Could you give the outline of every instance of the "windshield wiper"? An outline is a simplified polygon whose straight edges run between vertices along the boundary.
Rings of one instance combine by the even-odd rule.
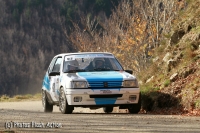
[[[79,69],[75,70],[70,70],[64,73],[72,73],[81,72],[85,72],[85,70],[83,69]]]
[[[93,70],[98,71],[111,71],[111,69],[101,68],[96,68]]]

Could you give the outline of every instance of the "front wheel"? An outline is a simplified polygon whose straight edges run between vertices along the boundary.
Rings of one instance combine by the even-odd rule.
[[[42,103],[44,112],[52,112],[53,110],[53,105],[48,102],[47,96],[45,91],[43,89],[42,91]]]
[[[128,106],[129,113],[136,114],[140,111],[141,107],[141,92],[139,95],[139,100],[137,104],[132,104]]]
[[[71,114],[73,111],[73,106],[68,105],[67,100],[65,95],[64,90],[65,89],[61,88],[59,98],[59,107],[60,111],[64,114]]]

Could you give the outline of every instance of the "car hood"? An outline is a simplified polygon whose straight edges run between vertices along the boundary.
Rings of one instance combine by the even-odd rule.
[[[91,81],[121,81],[129,79],[134,79],[136,78],[132,75],[124,71],[102,71],[98,72],[83,72],[71,73],[67,74],[67,77],[71,79],[72,80],[76,81],[77,80],[86,80],[90,82]]]

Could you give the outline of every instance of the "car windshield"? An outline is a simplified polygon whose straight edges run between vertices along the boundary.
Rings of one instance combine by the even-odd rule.
[[[71,72],[75,72],[92,71],[119,71],[124,69],[122,67],[116,59],[112,54],[78,54],[76,55],[68,55],[64,57],[63,72],[67,73]]]

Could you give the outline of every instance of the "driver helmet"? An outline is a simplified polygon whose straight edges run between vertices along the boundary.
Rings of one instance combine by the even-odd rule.
[[[97,64],[99,61],[102,62],[102,67],[104,67],[105,61],[103,58],[94,58],[93,63],[93,67],[97,67]]]

